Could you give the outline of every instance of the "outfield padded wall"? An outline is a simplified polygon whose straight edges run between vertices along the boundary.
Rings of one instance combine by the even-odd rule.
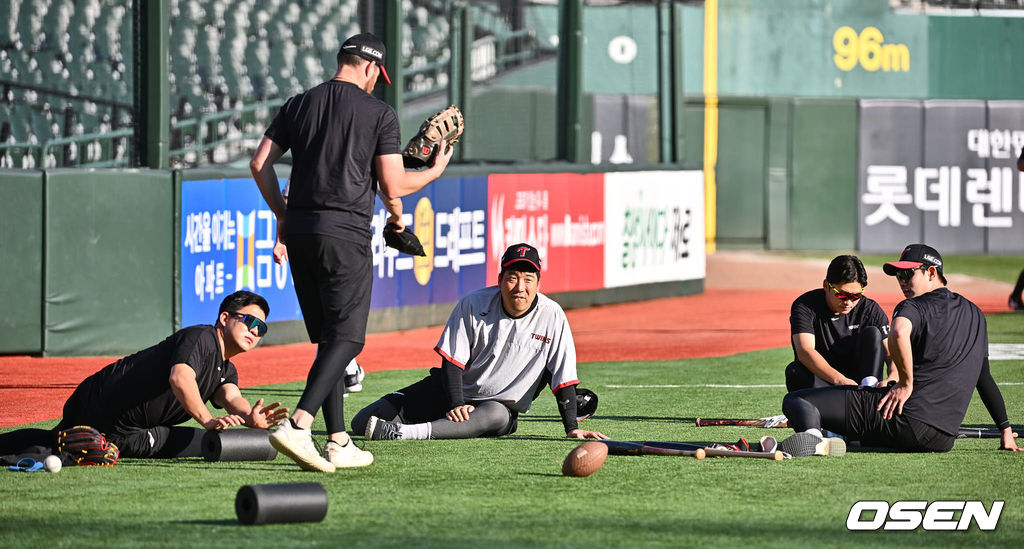
[[[853,249],[855,245],[856,208],[851,206],[857,201],[857,105],[854,100],[798,99],[792,100],[791,164],[791,185],[789,191],[790,248],[800,250],[820,250]]]
[[[130,352],[162,340],[173,331],[173,263],[172,258],[174,205],[170,172],[142,170],[57,170],[46,172],[46,208],[44,258],[45,324],[43,350],[47,355],[115,355]]]
[[[39,353],[42,349],[42,273],[43,209],[43,172],[3,170],[0,174],[0,195],[3,199],[0,203],[0,277],[4,282],[0,288],[0,353]]]
[[[717,241],[720,246],[762,246],[765,241],[766,211],[765,173],[766,157],[767,101],[762,99],[723,98],[719,104],[719,123],[717,177]]]

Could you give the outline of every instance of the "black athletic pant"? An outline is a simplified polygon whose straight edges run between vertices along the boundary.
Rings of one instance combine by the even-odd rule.
[[[869,326],[861,329],[849,344],[833,350],[832,355],[835,357],[831,366],[844,375],[858,382],[869,375],[879,379],[883,379],[882,370],[886,355],[881,333],[877,327]],[[794,361],[787,366],[785,372],[787,392],[816,387],[829,387],[830,383],[817,377],[804,364]]]
[[[136,458],[160,458],[201,457],[201,443],[205,430],[197,428],[174,426],[158,426],[147,429],[121,429],[104,433],[108,441],[117,446],[121,457]],[[44,456],[56,453],[57,435],[59,430],[73,426],[62,423],[52,429],[22,429],[0,434],[0,454],[5,462],[13,458],[15,462],[22,457]]]
[[[372,284],[372,256],[369,246],[323,235],[298,234],[287,236],[289,262],[297,297],[310,341],[318,344],[317,354],[309,372],[306,385],[297,407],[313,415],[322,409],[328,434],[345,431],[343,404],[345,367],[360,353],[364,345]]]
[[[466,402],[475,408],[466,421],[454,422],[444,417],[448,410],[448,399],[444,391],[441,368],[433,368],[429,376],[418,382],[381,398],[359,412],[352,420],[352,430],[356,433],[364,433],[371,415],[387,421],[397,421],[404,424],[431,423],[431,439],[458,439],[502,436],[516,432],[518,415],[502,403],[495,401],[478,401]]]
[[[797,432],[823,428],[855,440],[861,441],[863,445],[888,447],[904,451],[927,452],[945,452],[951,450],[955,438],[919,421],[897,414],[887,421],[877,409],[878,403],[890,389],[847,386],[830,386],[832,387],[806,389],[788,393],[783,400],[782,410],[788,419],[790,426]]]

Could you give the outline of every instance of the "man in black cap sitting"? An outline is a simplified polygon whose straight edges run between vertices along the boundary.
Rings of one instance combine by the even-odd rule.
[[[783,401],[783,411],[797,433],[780,443],[779,449],[797,456],[829,455],[833,439],[822,438],[822,428],[862,441],[864,445],[889,447],[904,451],[925,452],[945,452],[951,449],[976,387],[995,424],[1002,432],[1000,448],[1017,452],[1002,396],[989,371],[986,320],[980,309],[966,298],[947,289],[941,254],[923,243],[906,246],[898,261],[884,264],[883,272],[896,278],[906,298],[894,310],[889,341],[889,349],[899,380],[885,388],[831,387],[798,391],[788,394]]]

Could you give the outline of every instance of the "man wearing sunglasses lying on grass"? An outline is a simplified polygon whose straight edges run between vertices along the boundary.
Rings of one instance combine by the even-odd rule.
[[[858,257],[850,255],[840,255],[831,261],[821,288],[806,292],[795,300],[791,309],[791,341],[796,359],[785,369],[786,385],[789,392],[807,388],[837,385],[859,385],[866,379],[875,378],[871,384],[885,385],[888,379],[880,383],[883,365],[888,359],[887,341],[889,332],[888,317],[877,303],[864,295],[867,279],[865,268]],[[890,377],[895,380],[895,370],[891,368]]]
[[[119,450],[122,457],[155,458],[196,457],[201,455],[201,440],[205,430],[219,430],[239,425],[267,429],[288,417],[288,411],[277,402],[264,406],[262,398],[252,405],[239,393],[237,369],[228,359],[254,348],[267,331],[268,304],[262,296],[246,291],[239,291],[227,296],[221,303],[215,325],[197,325],[180,330],[158,344],[116,361],[82,381],[65,403],[61,422],[53,430],[25,429],[0,434],[0,455],[27,453],[55,453],[57,438],[63,430],[80,425],[90,426],[102,432]],[[221,416],[213,416],[206,407],[207,400],[228,413]],[[206,429],[177,426],[191,418]]]

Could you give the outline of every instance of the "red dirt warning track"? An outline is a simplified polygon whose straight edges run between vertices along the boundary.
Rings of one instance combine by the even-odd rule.
[[[580,362],[675,359],[709,357],[789,345],[789,306],[800,292],[820,286],[828,261],[815,260],[784,260],[752,253],[720,252],[708,257],[707,289],[703,294],[567,311]],[[63,402],[84,378],[113,361],[117,357],[58,358],[0,357],[0,428],[60,417]],[[433,367],[440,361],[432,350],[440,334],[440,326],[414,330],[369,335],[359,361],[367,371]],[[311,343],[261,348],[234,358],[243,387],[301,380],[305,378],[316,349]],[[1011,285],[950,275],[950,288],[972,299],[985,312],[1005,311]],[[869,293],[889,314],[902,297],[894,281],[876,269],[869,269]]]

